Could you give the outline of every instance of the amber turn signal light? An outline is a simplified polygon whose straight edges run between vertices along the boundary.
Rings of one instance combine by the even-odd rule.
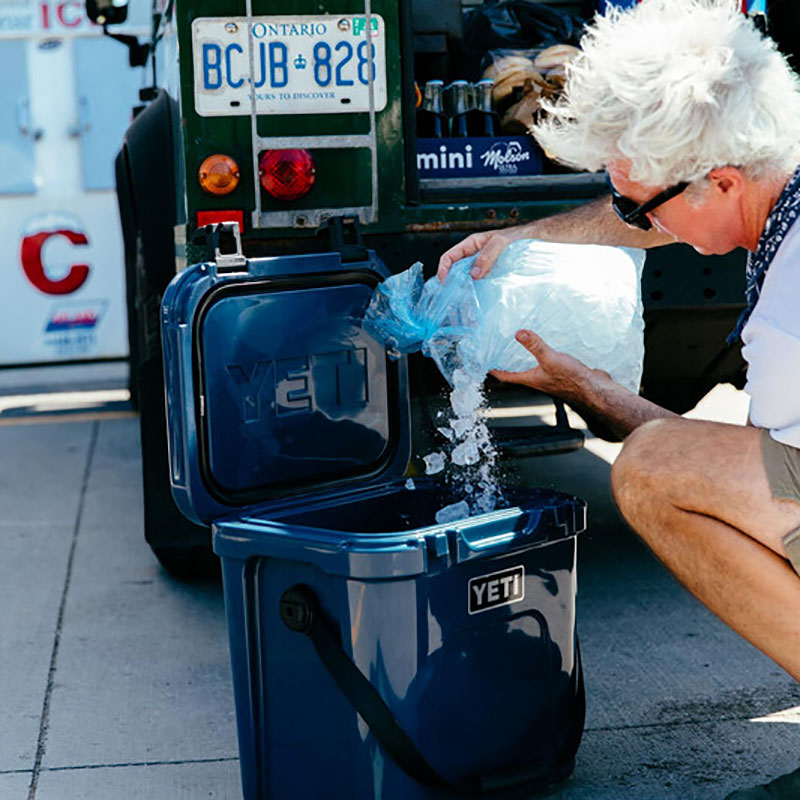
[[[218,196],[228,195],[235,190],[239,183],[240,175],[238,164],[228,156],[220,154],[215,154],[206,158],[202,163],[198,171],[198,180],[201,187],[210,194]]]

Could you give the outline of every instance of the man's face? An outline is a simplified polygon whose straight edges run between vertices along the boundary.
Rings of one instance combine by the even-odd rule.
[[[731,192],[725,190],[716,180],[712,179],[709,189],[700,199],[701,205],[690,204],[687,200],[687,192],[683,192],[661,204],[647,215],[654,227],[671,236],[677,241],[691,245],[701,255],[720,255],[730,252],[741,244],[738,238],[741,217],[736,199]],[[610,180],[617,191],[639,204],[644,203],[666,188],[666,186],[647,186],[629,179],[629,162],[621,160],[610,163],[607,168]],[[691,201],[698,202],[695,196]]]

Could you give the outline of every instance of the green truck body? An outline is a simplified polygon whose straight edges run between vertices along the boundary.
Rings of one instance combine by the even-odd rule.
[[[415,84],[433,76],[420,74],[432,64],[447,72],[440,77],[476,80],[480,75],[452,75],[457,66],[449,54],[458,50],[463,8],[459,2],[432,3],[404,0],[154,0],[152,41],[128,44],[133,52],[145,53],[143,100],[117,158],[117,182],[126,252],[132,387],[142,414],[147,539],[170,569],[192,573],[197,569],[197,554],[208,550],[208,531],[188,526],[170,505],[161,386],[158,311],[161,294],[176,270],[207,258],[201,224],[210,219],[242,219],[241,247],[245,256],[275,255],[362,246],[375,250],[392,271],[401,271],[419,259],[431,275],[442,251],[474,231],[503,228],[568,209],[605,192],[604,175],[569,173],[547,163],[543,174],[466,179],[419,177],[415,125]],[[711,259],[678,244],[650,252],[645,269],[646,356],[643,394],[680,412],[688,409],[718,381],[742,382],[744,369],[738,349],[724,344],[743,304],[743,253]],[[373,110],[336,113],[281,113],[279,86],[286,78],[285,52],[270,50],[269,26],[298,24],[298,36],[313,35],[313,21],[350,27],[354,47],[343,44],[339,62],[322,47],[310,68],[323,83],[334,75],[357,82],[358,44],[367,44],[366,25],[379,25],[385,54],[385,77],[372,73]],[[283,201],[270,196],[259,184],[258,160],[266,149],[303,148],[312,154],[316,167],[313,189],[300,199]],[[199,166],[212,154],[229,155],[239,166],[239,185],[227,196],[213,196],[198,181]],[[412,389],[421,405],[444,389],[441,380],[421,358],[412,361]],[[230,113],[202,111],[205,89],[224,84],[239,91],[226,95]],[[267,114],[258,110],[255,85],[277,103]],[[557,8],[588,17],[591,3],[558,3]],[[253,43],[253,92],[246,84],[250,61],[247,34]],[[362,63],[360,77],[370,76],[369,63]],[[348,52],[353,63],[341,66]]]

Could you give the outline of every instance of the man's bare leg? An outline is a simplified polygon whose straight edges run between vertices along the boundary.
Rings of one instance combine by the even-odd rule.
[[[705,606],[800,681],[800,579],[787,560],[781,537],[800,525],[800,503],[772,498],[762,460],[760,429],[678,418],[655,420],[636,429],[628,438],[612,470],[612,492],[624,518],[668,568]]]

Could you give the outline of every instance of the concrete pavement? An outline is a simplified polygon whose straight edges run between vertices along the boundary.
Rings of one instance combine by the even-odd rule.
[[[0,528],[6,546],[0,569],[5,604],[0,619],[4,688],[0,700],[0,793],[3,800],[30,797],[39,800],[92,800],[96,798],[217,798],[231,800],[239,797],[237,753],[222,594],[218,584],[181,585],[171,580],[160,568],[141,538],[141,503],[137,419],[0,427]]]
[[[0,569],[3,605],[0,615],[0,800],[176,800],[241,800],[222,590],[216,583],[180,584],[164,574],[143,540],[137,418],[97,412],[72,422],[28,415],[0,423],[0,531],[3,547]],[[592,439],[584,452],[524,462],[518,479],[574,491],[590,501],[590,529],[580,545],[578,616],[587,686],[588,714],[586,730],[574,778],[548,795],[566,800],[716,800],[732,789],[761,781],[800,766],[800,691],[793,680],[733,634],[684,592],[621,524],[608,497],[607,475],[615,447]],[[722,393],[720,414],[741,413],[741,395]],[[4,394],[31,389],[22,381]]]

